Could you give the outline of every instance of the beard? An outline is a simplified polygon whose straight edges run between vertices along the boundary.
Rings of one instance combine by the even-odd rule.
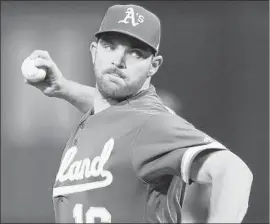
[[[119,71],[115,69],[109,69],[103,72],[100,71],[94,66],[97,87],[102,96],[106,99],[108,99],[115,100],[119,102],[127,99],[131,97],[137,93],[141,88],[145,82],[145,78],[140,78],[131,82],[128,77],[128,76]],[[109,74],[112,73],[112,75]]]

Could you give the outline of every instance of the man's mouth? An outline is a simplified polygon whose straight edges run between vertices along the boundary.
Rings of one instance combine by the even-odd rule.
[[[111,72],[109,73],[108,74],[114,77],[121,78],[122,78],[119,74]]]
[[[120,78],[124,78],[124,74],[121,73],[121,71],[119,71],[116,69],[109,69],[111,70],[107,71],[107,75],[108,74],[112,76]]]
[[[118,74],[114,73],[108,73],[113,76],[120,77]]]

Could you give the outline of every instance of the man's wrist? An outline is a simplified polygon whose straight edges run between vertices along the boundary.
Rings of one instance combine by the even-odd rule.
[[[52,93],[51,97],[54,97],[62,99],[67,99],[70,93],[70,80],[68,80],[63,77],[61,77],[59,81],[58,80],[56,84],[55,85],[55,90],[53,94]]]

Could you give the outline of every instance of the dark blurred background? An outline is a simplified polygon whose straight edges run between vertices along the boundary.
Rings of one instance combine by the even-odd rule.
[[[269,148],[268,144],[269,134],[268,129],[269,101],[268,97],[269,29],[269,10],[268,1],[233,1],[209,2],[182,1],[174,2],[166,1],[135,2],[155,12],[161,19],[162,28],[161,53],[164,57],[164,63],[152,81],[169,106],[173,102],[178,102],[172,107],[186,119],[225,145],[238,155],[248,164],[254,175],[254,180],[250,200],[250,206],[244,222],[265,223],[269,221],[268,211],[269,187]],[[53,184],[60,162],[62,151],[71,131],[82,114],[66,102],[45,96],[35,88],[24,84],[21,69],[22,62],[35,49],[47,50],[67,78],[93,87],[95,83],[89,51],[89,46],[108,7],[119,2],[93,1],[29,2],[1,1],[1,222],[54,222],[54,215],[50,189]]]

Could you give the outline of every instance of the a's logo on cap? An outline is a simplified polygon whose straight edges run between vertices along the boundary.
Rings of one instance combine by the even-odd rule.
[[[132,26],[134,26],[134,27],[144,22],[144,17],[138,13],[135,14],[134,10],[131,6],[129,9],[128,7],[126,11],[125,14],[126,12],[126,17],[122,20],[118,21],[118,23],[123,23],[127,24],[131,22]]]

